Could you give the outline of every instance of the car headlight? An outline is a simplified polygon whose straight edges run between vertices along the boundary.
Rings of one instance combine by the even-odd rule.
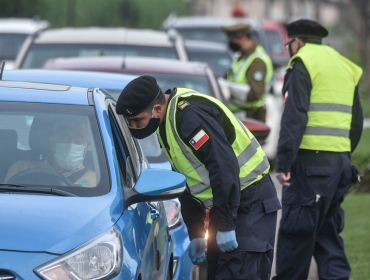
[[[122,263],[122,241],[120,233],[116,229],[112,228],[111,229],[97,237],[86,243],[55,259],[39,267],[34,270],[37,275],[43,279],[48,280],[86,280],[90,279],[99,280],[111,278],[115,276],[120,272]]]
[[[182,219],[180,202],[176,200],[168,200],[163,202],[164,203],[167,219],[168,226],[169,228],[173,228],[178,225],[182,223]]]

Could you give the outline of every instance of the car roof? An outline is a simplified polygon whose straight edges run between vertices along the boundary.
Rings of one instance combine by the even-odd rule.
[[[152,30],[148,29],[109,28],[92,27],[86,28],[70,28],[50,29],[43,32],[36,38],[34,39],[34,43],[39,44],[120,44],[142,45],[172,47],[173,43],[167,33],[163,31]]]
[[[164,29],[173,28],[198,28],[196,27],[211,28],[232,25],[237,23],[242,22],[250,24],[252,28],[256,28],[259,25],[257,20],[254,18],[245,18],[223,17],[215,17],[193,16],[183,16],[179,17],[170,17],[164,21],[163,26]]]
[[[0,33],[11,33],[28,34],[32,34],[38,30],[47,28],[49,26],[49,22],[45,21],[46,20],[41,20],[26,18],[4,18],[0,19]]]
[[[97,87],[105,89],[122,90],[130,81],[137,76],[131,75],[127,75],[102,72],[80,71],[51,70],[33,69],[23,69],[21,70],[14,70],[4,71],[3,76],[3,81],[15,81],[38,82],[66,85],[72,85],[80,87],[93,88],[97,88]]]
[[[229,52],[228,48],[227,47],[224,43],[215,42],[211,41],[191,40],[185,40],[185,45],[186,49],[191,50],[189,49],[194,50],[208,52]]]
[[[89,105],[87,96],[88,88],[68,86],[66,85],[59,85],[53,84],[37,83],[18,81],[6,81],[2,80],[0,83],[0,101],[34,102],[39,103],[51,103],[64,104],[85,105]]]
[[[43,67],[46,69],[61,69],[107,71],[116,72],[123,72],[154,73],[161,73],[176,74],[191,75],[204,76],[206,64],[198,62],[182,61],[171,59],[161,58],[128,56],[124,57],[120,56],[102,56],[98,57],[83,57],[61,58],[51,59],[44,63]]]

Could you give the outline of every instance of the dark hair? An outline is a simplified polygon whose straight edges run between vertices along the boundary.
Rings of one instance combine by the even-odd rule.
[[[156,98],[151,104],[145,111],[149,113],[150,115],[152,111],[154,107],[154,106],[158,104],[163,105],[165,104],[166,100],[165,96],[162,90],[160,89],[159,88],[159,92],[157,97]]]
[[[297,38],[299,39],[304,43],[320,44],[322,44],[322,40],[321,38],[305,37],[301,37]]]

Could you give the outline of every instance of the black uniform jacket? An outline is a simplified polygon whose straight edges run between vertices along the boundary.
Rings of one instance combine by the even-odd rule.
[[[282,92],[286,100],[284,112],[282,117],[280,135],[278,145],[276,172],[290,172],[290,168],[296,158],[308,121],[307,113],[309,109],[310,101],[310,96],[312,88],[311,79],[308,72],[300,58],[296,58],[292,62],[291,66],[287,71]],[[363,125],[363,114],[360,101],[358,86],[356,86],[354,94],[354,100],[352,110],[352,120],[350,132],[351,150],[353,152],[359,141],[362,133]]]
[[[221,109],[209,102],[200,101],[195,98],[190,99],[187,97],[185,105],[178,106],[176,117],[177,130],[180,137],[187,146],[191,148],[194,154],[197,158],[205,167],[208,171],[213,195],[213,202],[217,217],[217,223],[218,231],[226,231],[235,230],[236,226],[237,211],[239,206],[240,196],[239,168],[237,159],[231,145],[235,139],[235,130],[226,128],[225,123],[228,119],[224,117]],[[197,201],[186,191],[179,199],[181,203],[182,216],[188,229],[190,240],[205,237],[204,221],[205,217],[205,207]],[[192,144],[192,138],[202,130],[208,135],[209,139],[196,150]],[[160,133],[167,150],[168,144],[166,139],[165,124],[160,125]],[[170,94],[171,99],[175,94],[175,90],[168,90],[165,94]]]

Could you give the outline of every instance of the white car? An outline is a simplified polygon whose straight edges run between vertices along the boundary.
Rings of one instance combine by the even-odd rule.
[[[5,69],[13,69],[14,61],[18,52],[26,38],[30,35],[34,34],[40,30],[45,29],[49,27],[49,22],[44,20],[24,18],[2,18],[0,21],[0,61],[6,61]]]
[[[111,28],[89,27],[87,28],[64,28],[47,30],[35,36],[28,37],[19,52],[15,64],[15,69],[21,69],[38,68],[42,66],[44,62],[52,58],[63,57],[108,56],[135,56],[158,57],[187,61],[188,59],[182,38],[175,30],[170,30],[166,32],[146,29]]]

